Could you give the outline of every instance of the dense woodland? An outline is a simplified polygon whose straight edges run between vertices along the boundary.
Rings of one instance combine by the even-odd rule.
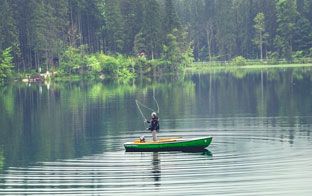
[[[274,58],[281,58],[290,59],[296,57],[312,56],[312,0],[306,0],[0,0],[0,54],[4,52],[3,59],[8,55],[8,48],[12,55],[14,64],[17,71],[36,69],[40,66],[59,66],[62,56],[69,48],[74,49],[84,47],[83,51],[90,54],[101,52],[110,55],[121,54],[127,56],[134,56],[143,51],[148,59],[167,58],[172,59],[181,57],[173,57],[178,53],[187,52],[189,45],[195,61],[226,60],[239,56],[251,59]]]

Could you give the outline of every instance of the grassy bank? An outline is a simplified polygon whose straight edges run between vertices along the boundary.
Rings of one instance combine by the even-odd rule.
[[[276,60],[272,59],[264,61],[256,60],[249,60],[242,57],[237,57],[229,61],[223,61],[201,62],[195,62],[186,68],[186,71],[194,72],[203,71],[222,71],[229,70],[262,69],[284,68],[288,68],[312,67],[312,58],[296,59],[291,62],[289,62],[285,60]]]
[[[235,69],[260,69],[279,68],[291,68],[308,67],[312,67],[312,63],[298,64],[260,64],[254,65],[236,66],[232,65],[224,66],[212,66],[208,64],[204,64],[199,65],[199,63],[196,63],[189,67],[186,67],[186,71],[199,71],[212,70],[216,70]]]

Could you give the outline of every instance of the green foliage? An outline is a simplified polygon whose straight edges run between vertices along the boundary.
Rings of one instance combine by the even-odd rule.
[[[278,63],[278,59],[279,55],[277,52],[272,52],[270,51],[267,53],[268,61],[269,59],[268,63],[271,64],[277,64]]]
[[[312,58],[312,48],[310,48],[308,53],[308,57]]]
[[[245,66],[247,64],[247,60],[243,57],[242,56],[238,56],[234,58],[230,61],[230,65],[235,66]]]
[[[306,58],[307,55],[306,55],[304,51],[296,51],[295,53],[294,51],[291,57],[292,57],[292,63],[300,63],[302,64],[311,63],[312,59],[310,58]]]
[[[136,34],[134,41],[134,42],[133,46],[134,44],[133,50],[135,54],[136,55],[137,55],[141,52],[143,51],[147,51],[146,45],[145,44],[145,40],[143,36],[143,33],[142,32],[138,32],[140,33]]]
[[[293,44],[294,33],[296,26],[295,26],[297,18],[298,18],[298,13],[296,9],[296,2],[292,0],[277,0],[276,6],[277,8],[277,20],[278,24],[277,31],[278,35],[276,36],[275,43],[276,47],[280,48],[280,54],[284,56],[288,59],[290,59],[290,56],[292,52]]]
[[[78,73],[82,71],[86,68],[88,59],[86,53],[86,46],[83,45],[78,48],[76,48],[69,46],[62,56],[61,61],[61,70],[68,74],[74,73]]]
[[[264,13],[260,12],[261,13],[258,13],[254,19],[254,23],[255,23],[254,27],[257,33],[260,33],[258,34],[265,32],[265,18]]]
[[[168,72],[168,67],[169,69],[170,65],[167,61],[160,59],[150,59],[142,58],[139,58],[135,59],[136,66],[135,66],[138,73],[142,74],[142,73],[147,76],[152,76],[150,75],[157,76],[169,74],[172,72]]]
[[[308,19],[304,18],[305,17],[300,17],[296,22],[294,31],[293,48],[295,50],[299,50],[308,51],[312,44],[312,28],[311,24]]]
[[[89,73],[96,74],[111,73],[114,79],[128,72],[118,66],[108,66],[104,69],[97,59],[97,54],[102,52],[111,55],[123,62],[117,54],[130,55],[135,55],[144,50],[147,59],[159,59],[155,65],[152,61],[137,61],[134,69],[153,73],[171,70],[175,72],[182,69],[191,62],[194,57],[197,61],[206,60],[213,61],[215,56],[217,60],[226,61],[236,56],[243,56],[249,59],[258,57],[263,58],[268,57],[267,50],[277,54],[277,59],[287,59],[290,63],[296,51],[303,51],[305,57],[311,56],[309,51],[312,43],[312,26],[311,1],[305,0],[273,0],[261,1],[227,0],[218,1],[212,0],[198,0],[194,1],[182,0],[77,0],[1,0],[0,13],[0,51],[12,46],[13,61],[17,71],[24,71],[45,66],[46,70],[56,67],[60,64],[61,68],[59,71],[68,74]],[[89,47],[81,50],[80,45],[86,45]],[[120,65],[128,71],[130,67]],[[117,64],[114,60],[109,60]]]
[[[170,66],[170,71],[173,71],[173,73],[183,70],[183,68],[190,64],[193,60],[193,56],[191,46],[187,39],[187,34],[184,30],[173,29],[172,33],[167,34],[167,41],[165,45],[163,47],[163,51],[162,56],[163,60],[167,61]]]
[[[62,59],[61,70],[67,74],[93,74],[100,75],[104,74],[106,78],[109,77],[120,80],[127,80],[135,77],[134,69],[135,63],[134,58],[128,57],[121,55],[117,55],[113,56],[102,53],[93,54],[89,55],[84,53],[85,48],[83,47],[77,48],[69,47],[65,52]]]
[[[253,40],[254,44],[258,46],[260,51],[260,58],[262,61],[263,57],[263,46],[266,42],[268,35],[269,34],[265,33],[265,15],[262,13],[258,13],[254,19],[254,23],[255,23],[254,27],[256,32],[255,36]]]
[[[7,48],[11,47],[11,52],[12,56],[17,58],[15,60],[20,56],[19,44],[18,40],[19,37],[17,29],[16,22],[14,18],[14,15],[12,3],[8,0],[1,0],[0,3],[0,51],[2,51],[6,49]]]
[[[13,58],[12,53],[11,55],[12,49],[10,48],[6,48],[8,49],[3,50],[1,55],[0,56],[0,82],[7,79],[12,75],[13,63]]]
[[[179,19],[175,10],[174,4],[173,0],[166,0],[165,3],[165,13],[163,25],[164,33],[167,34],[173,31],[173,29],[179,29],[181,26]]]
[[[140,31],[142,26],[143,20],[143,9],[142,5],[141,0],[133,0],[129,1],[121,1],[121,11],[123,18],[124,24],[123,28],[124,42],[123,52],[127,54],[137,54],[138,52],[133,50],[134,48],[136,36]]]
[[[173,34],[168,34],[167,37],[168,42],[163,47],[163,59],[168,61],[171,65],[171,71],[177,71],[178,67],[181,63],[181,55],[180,50],[179,50],[176,36]]]
[[[143,6],[144,10],[142,29],[141,31],[144,42],[144,44],[146,51],[145,51],[147,56],[153,59],[155,57],[159,57],[159,56],[161,48],[162,39],[161,41],[162,36],[161,31],[161,19],[160,6],[157,0],[144,0]]]
[[[105,28],[105,34],[107,37],[107,45],[108,51],[113,53],[120,52],[122,51],[123,45],[124,40],[123,39],[124,34],[123,33],[123,22],[120,7],[120,0],[105,0],[105,5],[104,14],[106,21],[105,19],[106,24],[104,28]]]
[[[194,57],[193,50],[191,46],[191,45],[190,43],[187,49],[186,47],[186,51],[183,53],[182,54],[182,65],[184,68],[191,65],[194,61]]]
[[[100,73],[102,71],[102,67],[96,55],[89,55],[87,58],[87,64],[90,68],[93,73]]]
[[[292,58],[295,59],[304,58],[304,51],[297,51],[292,54]]]
[[[121,55],[111,56],[107,55],[103,53],[96,54],[98,62],[101,67],[101,72],[105,75],[109,76],[113,78],[124,80],[127,80],[132,78],[136,76],[133,69],[134,65],[134,61],[132,58]]]

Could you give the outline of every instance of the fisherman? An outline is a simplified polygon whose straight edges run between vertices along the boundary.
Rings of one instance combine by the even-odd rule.
[[[157,116],[156,112],[152,112],[151,115],[151,120],[149,121],[146,120],[145,122],[150,123],[150,125],[148,129],[149,130],[152,132],[153,141],[157,141],[157,131],[159,131],[159,118]]]

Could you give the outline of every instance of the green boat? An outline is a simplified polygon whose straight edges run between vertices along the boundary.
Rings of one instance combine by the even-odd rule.
[[[160,139],[157,141],[144,141],[136,140],[132,142],[130,142],[124,143],[124,146],[127,152],[133,152],[154,151],[198,151],[203,150],[210,145],[211,141],[212,141],[212,137],[203,137],[201,138],[186,139],[178,138],[164,138]]]

